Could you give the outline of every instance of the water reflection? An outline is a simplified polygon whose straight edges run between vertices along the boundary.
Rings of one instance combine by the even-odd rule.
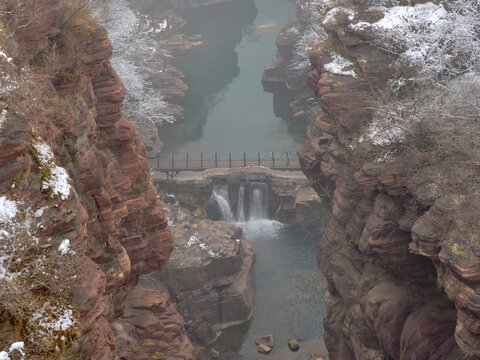
[[[276,152],[295,151],[299,146],[289,135],[289,122],[291,115],[288,106],[291,94],[286,92],[279,96],[274,97],[263,89],[261,77],[265,65],[274,59],[276,51],[275,38],[281,27],[293,19],[296,11],[295,3],[290,0],[242,0],[191,9],[187,11],[188,24],[182,30],[188,35],[202,34],[204,45],[194,49],[183,56],[177,57],[175,65],[184,72],[190,89],[182,104],[185,109],[185,122],[163,127],[160,132],[162,140],[165,144],[164,153],[177,152],[234,152],[241,153],[245,151]],[[260,26],[275,23],[267,27]]]
[[[185,143],[200,139],[204,136],[203,128],[207,121],[209,110],[225,99],[229,84],[239,75],[238,55],[235,49],[240,42],[249,25],[253,23],[257,15],[257,10],[252,0],[230,2],[203,7],[189,9],[186,13],[187,23],[182,30],[187,35],[201,34],[204,42],[202,46],[193,49],[183,56],[178,55],[174,63],[185,75],[189,90],[182,104],[185,110],[185,120],[172,126],[168,126],[161,130],[162,139],[165,144],[165,151],[169,152],[180,147]]]

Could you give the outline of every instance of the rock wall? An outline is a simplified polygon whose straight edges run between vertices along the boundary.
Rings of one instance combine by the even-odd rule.
[[[366,140],[364,127],[370,116],[367,99],[371,99],[372,92],[381,93],[392,73],[390,65],[394,59],[371,45],[373,33],[353,31],[349,25],[353,22],[382,18],[378,12],[369,12],[355,3],[342,2],[343,9],[323,23],[329,38],[315,47],[310,54],[312,68],[307,77],[307,84],[313,89],[324,112],[315,120],[315,127],[322,132],[310,141],[300,153],[303,170],[319,194],[324,193],[322,183],[326,177],[335,183],[332,201],[333,218],[328,225],[318,247],[318,265],[328,280],[328,292],[326,296],[325,339],[331,359],[452,359],[477,358],[480,352],[478,324],[480,315],[476,305],[478,298],[476,292],[478,272],[475,246],[468,251],[459,251],[463,243],[459,235],[452,244],[448,242],[452,222],[457,222],[462,213],[452,213],[451,201],[454,195],[432,187],[431,174],[441,173],[445,167],[456,167],[458,174],[462,173],[451,157],[439,159],[434,152],[418,153],[414,158],[379,156],[378,149]],[[326,65],[332,62],[333,54],[340,54],[352,64],[334,73]],[[354,75],[345,74],[352,69]]]
[[[272,92],[275,96],[281,86],[291,90],[292,100],[289,105],[293,115],[291,120],[297,130],[289,135],[297,138],[303,142],[307,137],[318,136],[318,130],[312,125],[321,108],[312,95],[311,91],[305,82],[305,77],[310,68],[310,64],[308,60],[308,50],[326,35],[320,24],[321,15],[318,9],[318,1],[296,0],[297,8],[297,13],[294,21],[283,27],[277,37],[277,53],[275,59],[270,63],[266,65],[262,77],[262,81],[266,90]]]
[[[251,245],[242,239],[242,228],[227,222],[202,219],[198,213],[192,214],[185,209],[175,206],[169,206],[167,213],[170,226],[174,235],[174,250],[169,263],[165,270],[155,272],[142,278],[163,283],[176,303],[176,307],[186,322],[188,331],[193,340],[202,345],[208,345],[214,342],[225,328],[247,322],[252,317],[254,309],[253,287],[251,281],[251,270],[254,260],[255,253]]]
[[[11,21],[16,25],[16,30],[6,44],[14,63],[19,64],[26,58],[32,88],[39,90],[31,100],[30,112],[24,114],[11,113],[1,128],[0,159],[1,192],[15,198],[27,198],[34,208],[47,206],[45,218],[49,224],[39,236],[68,237],[81,259],[81,265],[70,300],[77,305],[80,316],[80,341],[67,351],[64,358],[103,359],[119,358],[132,359],[161,358],[192,359],[196,357],[185,332],[183,321],[171,304],[165,292],[160,289],[151,289],[137,282],[140,275],[165,267],[172,250],[172,237],[161,205],[157,198],[146,162],[146,152],[132,125],[123,119],[121,107],[126,90],[108,62],[112,51],[106,31],[98,27],[82,9],[77,9],[72,1],[30,1]],[[42,191],[41,178],[30,148],[33,143],[48,143],[54,154],[55,161],[67,170],[73,189],[66,201],[53,200]],[[39,61],[39,56],[53,50],[52,43],[57,47],[55,63],[46,75],[46,64]],[[117,324],[112,331],[111,322]],[[119,328],[118,321],[126,325]],[[14,183],[14,190],[9,190]]]

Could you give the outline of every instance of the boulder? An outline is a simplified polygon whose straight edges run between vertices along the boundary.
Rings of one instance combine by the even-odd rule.
[[[288,346],[291,351],[298,351],[299,349],[299,345],[296,339],[292,339],[288,340]]]
[[[260,353],[265,354],[269,354],[272,350],[272,348],[266,345],[262,344],[258,345],[257,351]]]
[[[183,317],[187,323],[197,324],[202,323],[201,331],[193,326],[188,331],[195,331],[195,337],[199,338],[203,344],[208,344],[215,340],[219,331],[231,326],[241,324],[249,320],[253,313],[253,289],[251,285],[251,269],[254,258],[254,250],[249,243],[241,239],[242,229],[236,225],[222,221],[205,220],[196,218],[189,213],[176,207],[167,206],[168,216],[170,221],[174,239],[174,249],[167,268],[159,272],[155,272],[154,276],[164,283],[172,299],[176,300],[176,308]],[[184,226],[186,222],[192,223],[189,227]]]
[[[258,345],[265,345],[271,348],[275,347],[274,346],[274,339],[273,334],[268,334],[257,338],[254,342]]]

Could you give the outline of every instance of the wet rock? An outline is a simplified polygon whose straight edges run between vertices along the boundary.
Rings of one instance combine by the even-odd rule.
[[[266,345],[262,344],[260,344],[259,346],[258,344],[257,351],[260,353],[265,354],[269,354],[272,350],[272,348]]]
[[[271,348],[275,347],[274,346],[274,338],[273,334],[268,334],[257,338],[254,342],[258,345],[265,345]]]
[[[288,340],[288,346],[291,351],[298,351],[299,349],[299,345],[296,339],[292,339]]]

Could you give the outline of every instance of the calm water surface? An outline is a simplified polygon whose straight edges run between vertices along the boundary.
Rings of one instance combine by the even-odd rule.
[[[325,286],[323,277],[317,267],[315,254],[318,235],[309,235],[302,229],[282,225],[276,222],[268,220],[259,220],[241,224],[244,229],[244,237],[254,246],[256,253],[256,261],[253,268],[252,276],[255,293],[255,313],[250,322],[241,326],[226,329],[214,347],[223,351],[233,351],[242,355],[247,359],[256,359],[258,355],[255,343],[257,337],[270,333],[274,334],[276,344],[272,356],[286,348],[288,339],[295,337],[302,338],[302,342],[323,337],[323,317]],[[326,218],[318,221],[324,222],[329,214],[325,211]],[[312,350],[321,351],[320,346]],[[307,354],[297,354],[303,356]]]
[[[231,2],[192,9],[187,17],[188,23],[183,30],[187,35],[202,34],[204,44],[188,52],[186,56],[177,57],[175,64],[186,75],[186,82],[190,88],[182,104],[185,109],[185,122],[165,127],[161,132],[161,137],[165,144],[164,152],[191,153],[211,153],[216,151],[220,153],[265,152],[294,152],[301,146],[292,140],[288,133],[287,121],[290,116],[288,105],[291,95],[286,91],[282,94],[277,94],[274,104],[274,95],[264,90],[261,79],[264,66],[275,58],[276,50],[276,36],[282,27],[294,19],[296,8],[295,2],[291,0],[239,0]],[[273,27],[263,29],[258,27],[270,23],[278,24]]]

